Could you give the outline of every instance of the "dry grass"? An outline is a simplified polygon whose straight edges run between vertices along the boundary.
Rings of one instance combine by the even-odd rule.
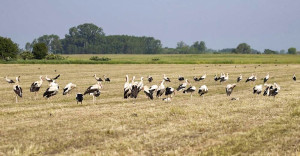
[[[21,76],[21,85],[24,91],[24,96],[16,105],[12,86],[6,83],[3,79],[0,84],[0,126],[0,155],[50,155],[54,154],[67,155],[119,155],[233,155],[247,154],[260,155],[298,155],[300,148],[300,95],[299,82],[293,82],[291,78],[294,72],[299,73],[300,65],[205,65],[0,65],[0,73],[2,77],[6,75],[10,77]],[[164,72],[173,80],[165,86],[178,87],[177,75],[182,75],[191,80],[194,75],[200,76],[206,72],[208,76],[204,82],[192,83],[198,87],[205,83],[208,87],[209,91],[204,100],[197,95],[191,100],[189,96],[178,92],[171,102],[167,103],[157,99],[149,102],[141,92],[135,104],[132,100],[124,100],[122,96],[123,86],[126,74],[145,77],[150,73],[154,78],[154,83],[158,84]],[[256,84],[263,83],[260,79],[264,77],[267,71],[271,76],[269,82],[276,82],[282,87],[277,99],[271,97],[255,96],[251,93],[254,84],[239,83],[233,92],[232,97],[239,97],[240,101],[231,101],[226,96],[224,87],[228,83],[234,83],[241,72],[245,78],[253,72],[257,73],[259,78]],[[58,73],[62,74],[58,81],[61,89],[69,82],[77,83],[78,87],[70,96],[63,96],[61,91],[49,101],[41,97],[47,86],[47,82],[44,82],[36,102],[33,94],[29,93],[29,88],[32,82],[38,80],[39,75],[45,75],[54,76]],[[75,92],[83,92],[89,86],[95,83],[93,76],[94,72],[99,75],[107,74],[111,79],[111,83],[105,84],[101,96],[97,100],[96,104],[92,104],[92,96],[86,96],[82,105],[77,105],[75,99]],[[213,81],[214,74],[222,71],[230,73],[230,78],[228,82],[221,85]],[[53,69],[57,69],[56,74]],[[148,82],[144,83],[149,86]]]

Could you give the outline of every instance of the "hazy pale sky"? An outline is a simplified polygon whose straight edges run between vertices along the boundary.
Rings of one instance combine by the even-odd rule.
[[[300,0],[185,0],[92,0],[1,0],[0,11],[0,36],[9,37],[23,48],[26,42],[32,42],[33,39],[45,34],[56,34],[63,38],[67,34],[70,27],[85,23],[93,23],[100,27],[102,27],[106,35],[116,35],[122,34],[140,36],[152,36],[162,41],[163,46],[172,47],[176,47],[176,43],[182,40],[190,45],[196,41],[205,41],[208,48],[219,49],[236,47],[239,43],[246,42],[253,48],[262,51],[265,49],[279,50],[283,49],[287,50],[290,47],[295,47],[300,50]]]

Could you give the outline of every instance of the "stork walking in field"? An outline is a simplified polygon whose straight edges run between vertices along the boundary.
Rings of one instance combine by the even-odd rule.
[[[255,82],[257,78],[258,77],[254,76],[253,72],[252,75],[246,79],[245,83],[246,81],[246,83],[250,81]]]
[[[147,79],[148,77],[148,81],[150,84],[153,80],[153,77],[149,75],[148,75]]]
[[[199,78],[200,81],[205,79],[206,77],[206,73]]]
[[[163,79],[161,82],[161,83],[157,90],[156,97],[160,98],[164,93],[165,92],[165,88],[164,84],[165,80]]]
[[[169,94],[172,99],[172,94],[176,95],[175,94],[175,89],[171,87],[167,87],[165,93],[165,97],[166,95],[168,99],[169,96]]]
[[[189,83],[190,87],[183,91],[183,93],[191,93],[190,97],[191,95],[191,100],[192,98],[192,94],[196,91],[196,87],[191,85],[191,83]]]
[[[93,96],[93,105],[95,102],[95,97],[99,97],[101,92],[100,93],[100,89],[102,89],[102,85],[101,82],[97,82],[97,84],[93,85],[88,87],[84,93],[84,95],[88,94]]]
[[[241,75],[237,78],[237,82],[240,82],[242,79],[242,74],[239,74]]]
[[[204,93],[205,95],[208,91],[208,89],[206,85],[203,85],[199,88],[198,93],[199,95],[203,97],[204,100]]]
[[[77,87],[76,84],[70,83],[69,83],[64,87],[63,91],[63,95],[66,95],[70,93],[71,91],[72,90]]]
[[[226,89],[226,92],[227,96],[230,96],[233,91],[233,90],[236,86],[236,84],[228,84],[225,89]]]
[[[101,82],[103,81],[102,78],[97,77],[95,73],[94,76],[94,77],[96,81]]]
[[[7,77],[3,77],[5,78],[6,82],[11,84],[12,83],[16,83],[14,81],[10,79],[6,76]]]
[[[169,78],[165,76],[167,75],[163,74],[163,79],[167,82],[171,82]]]
[[[178,78],[179,81],[184,81],[185,78],[183,76],[179,75]]]
[[[292,79],[295,81],[296,81],[296,75],[294,74]]]
[[[265,76],[264,81],[265,84],[269,79],[269,73]]]
[[[110,82],[110,78],[106,77],[106,75],[104,75],[105,82]]]
[[[126,77],[126,81],[124,85],[124,99],[126,99],[130,96],[131,90],[131,84],[129,83],[129,79],[128,75],[124,76]]]
[[[40,80],[38,81],[36,81],[32,83],[30,88],[30,92],[34,92],[35,94],[35,99],[37,94],[37,93],[40,89],[42,85],[43,81],[42,75],[41,77],[40,75]]]
[[[51,83],[50,82],[49,88],[47,88],[43,95],[43,97],[46,97],[48,99],[53,96],[57,94],[59,90],[59,86],[55,81],[54,79]]]
[[[49,83],[50,83],[56,80],[60,77],[60,74],[55,77],[53,78],[48,78],[47,74],[45,78]]]
[[[151,94],[150,89],[148,86],[144,86],[143,89],[144,87],[144,92],[145,94],[148,98],[149,99],[153,100],[153,91]]]
[[[227,72],[225,77],[225,74],[221,76],[220,81],[220,83],[227,81],[229,78],[229,74]]]
[[[253,89],[253,94],[260,94],[262,92],[263,88],[263,86],[261,85],[256,85]]]
[[[22,98],[22,94],[23,94],[21,86],[19,84],[19,77],[21,76],[17,77],[16,78],[16,83],[13,87],[13,89],[16,95],[16,103],[18,103],[18,96]]]
[[[186,79],[184,83],[180,84],[176,90],[179,91],[183,90],[184,89],[185,89],[188,84],[189,83],[187,79]]]
[[[273,96],[275,99],[275,96],[279,93],[280,89],[280,86],[278,84],[274,83],[274,85],[265,84],[266,88],[263,95],[266,96]]]

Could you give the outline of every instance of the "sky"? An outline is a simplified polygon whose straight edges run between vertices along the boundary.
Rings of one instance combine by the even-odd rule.
[[[286,50],[291,47],[295,47],[300,50],[300,0],[185,0],[89,0],[1,0],[0,11],[0,36],[10,38],[15,42],[19,44],[20,48],[24,48],[26,42],[32,42],[33,39],[46,34],[55,34],[63,38],[70,28],[85,23],[91,23],[95,24],[103,29],[106,35],[120,35],[151,36],[162,41],[163,47],[176,47],[177,42],[182,41],[190,45],[197,41],[205,41],[207,47],[212,49],[235,48],[240,43],[247,43],[254,49],[262,51],[265,49],[279,50],[283,49]]]

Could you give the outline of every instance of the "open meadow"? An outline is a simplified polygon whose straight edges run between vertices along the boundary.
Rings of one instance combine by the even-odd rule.
[[[300,145],[300,85],[299,80],[295,82],[291,79],[294,73],[300,75],[300,65],[292,64],[282,64],[300,60],[297,56],[291,56],[297,58],[290,61],[283,60],[277,64],[157,64],[103,64],[95,65],[65,64],[61,65],[49,64],[0,64],[0,75],[2,79],[0,83],[0,155],[125,155],[233,155],[299,155]],[[138,82],[141,76],[145,77],[144,84],[149,86],[160,83],[164,73],[171,79],[171,83],[165,83],[165,87],[170,86],[176,88],[179,84],[177,79],[180,74],[188,79],[198,88],[205,83],[209,90],[203,99],[196,92],[191,100],[190,95],[177,91],[171,102],[165,102],[160,99],[148,100],[143,92],[140,92],[135,103],[130,99],[123,99],[123,89],[126,74],[131,78],[135,75]],[[53,77],[58,74],[62,74],[57,81],[60,87],[60,92],[49,100],[42,97],[43,92],[47,89],[49,83],[45,80],[35,101],[34,94],[28,91],[32,82],[39,80],[39,75]],[[111,79],[111,83],[102,83],[104,87],[94,105],[92,101],[92,96],[86,95],[82,104],[76,104],[75,95],[79,92],[83,93],[89,86],[95,84],[94,74],[100,77],[105,74]],[[255,84],[263,84],[263,79],[268,71],[270,75],[269,83],[277,83],[282,88],[276,98],[252,94],[252,89]],[[6,75],[12,79],[20,75],[20,84],[23,89],[23,97],[15,104],[15,95],[12,89],[13,84],[8,84],[4,79]],[[226,97],[225,86],[230,83],[236,83],[236,78],[243,73],[243,79],[234,90],[231,97]],[[229,73],[229,81],[222,84],[214,81],[213,76],[222,72]],[[62,96],[62,88],[69,82],[75,83],[78,87],[69,95]],[[254,82],[245,83],[246,78],[256,72],[258,79]],[[193,76],[200,76],[206,73],[208,78],[199,82],[194,82]],[[149,84],[146,78],[150,73],[155,81]],[[240,99],[238,101],[231,101],[232,96]]]

